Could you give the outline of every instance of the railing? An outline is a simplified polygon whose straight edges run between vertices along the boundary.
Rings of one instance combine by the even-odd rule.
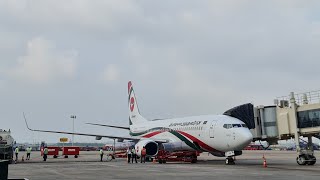
[[[308,104],[319,103],[320,103],[320,90],[316,90],[318,91],[312,91],[301,93],[295,93],[294,95],[296,103],[299,105],[305,104],[307,102]],[[283,100],[288,101],[290,104],[290,95],[286,96],[277,97],[276,100],[280,101]]]

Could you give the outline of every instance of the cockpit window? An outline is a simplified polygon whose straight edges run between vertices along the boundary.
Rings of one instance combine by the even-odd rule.
[[[224,124],[223,126],[225,129],[238,128],[242,127],[247,128],[248,128],[246,124]]]
[[[224,124],[223,126],[224,128],[229,129],[233,127],[233,125],[231,124]]]
[[[248,126],[246,124],[242,124],[242,127],[248,128]]]
[[[237,128],[242,127],[241,124],[232,124],[233,126],[233,128]]]

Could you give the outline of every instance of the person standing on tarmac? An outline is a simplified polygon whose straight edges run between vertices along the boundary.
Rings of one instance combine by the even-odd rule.
[[[100,153],[99,151],[100,155],[100,161],[102,162],[103,157],[104,153],[102,148],[100,148]]]
[[[134,146],[131,150],[131,155],[132,153],[131,157],[132,155],[132,164],[135,159],[136,164],[137,162],[137,158],[135,149]]]
[[[44,147],[43,156],[43,161],[46,161],[47,160],[48,150],[47,146]]]
[[[143,145],[143,147],[141,151],[141,164],[142,162],[145,163],[146,157],[146,149]]]
[[[14,152],[15,152],[16,159],[16,163],[18,161],[19,147],[16,147]]]
[[[130,146],[127,150],[127,155],[128,163],[130,163],[131,155],[131,149]]]
[[[30,160],[30,157],[32,149],[33,148],[29,147],[25,150],[27,151],[27,155],[26,160]]]

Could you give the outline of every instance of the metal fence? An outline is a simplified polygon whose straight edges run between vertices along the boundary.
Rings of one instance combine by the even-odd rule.
[[[320,90],[315,90],[317,91],[312,91],[301,93],[295,93],[294,96],[297,104],[300,105],[305,104],[309,104],[320,103]],[[276,102],[279,103],[282,101],[286,101],[290,102],[290,95],[286,96],[284,96],[278,97],[276,98]]]

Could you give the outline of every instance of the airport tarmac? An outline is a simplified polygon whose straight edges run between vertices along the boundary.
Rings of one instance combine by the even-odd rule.
[[[295,151],[244,151],[242,156],[236,157],[236,165],[224,165],[225,159],[202,153],[197,164],[173,162],[174,163],[161,164],[149,162],[144,164],[128,164],[125,159],[118,159],[107,162],[100,162],[98,152],[81,152],[79,158],[70,157],[67,159],[60,157],[56,159],[49,157],[48,162],[43,162],[39,152],[32,152],[32,160],[9,165],[9,178],[26,178],[32,180],[45,179],[49,180],[62,179],[93,179],[97,180],[102,179],[157,179],[210,179],[224,179],[229,180],[250,179],[254,180],[261,179],[279,179],[283,180],[306,179],[319,179],[320,175],[320,152],[316,152],[316,156],[319,161],[315,166],[298,166],[295,160],[296,155]],[[265,153],[268,167],[264,169],[262,157]]]

